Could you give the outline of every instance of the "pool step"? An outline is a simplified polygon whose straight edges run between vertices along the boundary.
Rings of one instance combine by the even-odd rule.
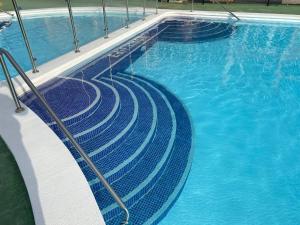
[[[130,63],[139,57],[144,52],[143,47],[150,48],[156,40],[167,37],[168,33],[163,33],[172,25],[180,34],[183,22],[169,21],[165,25],[146,32],[142,38],[137,37],[133,42],[124,45],[98,59],[66,77],[59,77],[39,87],[43,94],[54,110],[64,122],[70,131],[108,181],[123,200],[128,208],[131,216],[130,224],[155,224],[165,215],[177,198],[187,178],[191,164],[192,132],[190,120],[186,111],[180,101],[164,87],[144,77],[124,72]],[[39,104],[32,94],[28,93],[22,97],[22,101],[38,114],[53,130],[61,139],[70,150],[85,175],[105,220],[108,225],[119,224],[123,217],[123,213],[97,178]],[[202,27],[210,27],[211,23],[201,24],[191,22],[192,29]],[[114,64],[110,65],[113,56]]]
[[[211,41],[223,38],[227,38],[234,34],[236,30],[236,26],[234,24],[221,22],[212,22],[214,21],[209,22],[200,20],[170,20],[158,26],[168,26],[165,30],[159,34],[158,38],[160,41],[177,42],[188,42],[186,43],[195,42],[204,42]]]
[[[123,73],[119,73],[111,77],[103,76],[97,79],[87,81],[93,84],[92,88],[84,86],[85,90],[93,96],[90,101],[97,99],[100,103],[90,108],[90,112],[86,112],[88,116],[79,120],[73,118],[74,122],[69,125],[71,132],[81,130],[86,131],[87,139],[77,138],[96,165],[105,175],[112,186],[125,202],[131,214],[131,224],[143,224],[149,221],[158,221],[166,212],[175,200],[187,177],[191,161],[191,145],[192,139],[191,126],[188,116],[181,103],[167,90],[154,82],[141,77]],[[78,162],[87,178],[107,224],[115,224],[122,219],[122,213],[109,194],[74,150],[65,142]],[[48,85],[52,88],[41,87],[46,98],[57,112],[61,105],[73,105],[63,98],[65,89],[69,91],[69,95],[78,90],[70,88],[75,86],[73,78],[56,78],[65,80],[57,85]],[[120,101],[114,116],[107,120],[108,125],[91,130],[100,114],[98,111],[101,105],[107,106],[106,101],[116,103],[111,91],[103,91],[106,87],[115,88]],[[23,101],[43,118],[47,118],[37,102],[32,96],[23,97]],[[80,113],[67,109],[68,112],[58,114],[63,117],[70,116],[74,113],[81,117]],[[101,92],[101,97],[96,97],[99,91],[93,90],[96,86]],[[86,107],[85,95],[82,95],[82,102]],[[53,124],[49,126],[60,135]],[[80,94],[77,101],[80,105]],[[98,123],[104,120],[101,116]],[[107,117],[109,112],[103,112]],[[91,125],[86,121],[91,120]],[[119,134],[120,138],[116,140]]]

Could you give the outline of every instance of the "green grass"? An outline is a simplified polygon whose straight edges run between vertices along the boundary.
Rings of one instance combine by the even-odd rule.
[[[0,225],[34,225],[34,219],[29,198],[24,182],[16,162],[13,156],[8,148],[0,136]]]
[[[296,14],[300,15],[300,5],[273,5],[267,6],[263,4],[244,4],[232,3],[230,4],[224,4],[224,7],[225,6],[232,11],[237,12],[246,12],[265,13],[269,13],[288,14]],[[194,4],[194,8],[195,10],[216,11],[224,11],[221,6],[217,4],[205,3],[204,5],[200,4]],[[163,3],[165,4],[161,4],[160,8],[164,8],[181,9],[189,10],[192,6],[189,4],[169,4]]]
[[[292,14],[296,14],[300,15],[300,5],[275,5],[275,4],[268,6],[264,4],[244,4],[233,3],[225,5],[232,11],[239,12],[246,12],[269,13]],[[65,0],[19,0],[19,5],[24,9],[48,8],[55,7],[65,7]],[[159,4],[159,8],[168,9],[191,10],[191,3],[182,4],[170,3],[163,2]],[[195,3],[194,6],[195,10],[218,11],[223,11],[223,9],[217,4],[206,3],[203,5],[199,3]],[[97,0],[72,0],[72,6],[99,6],[101,1]],[[123,0],[107,0],[107,6],[125,6],[125,1]],[[0,0],[0,4],[3,9],[8,10],[12,10],[11,0]],[[129,5],[132,7],[142,7],[142,0],[129,0]],[[147,0],[147,7],[155,7],[155,0]]]

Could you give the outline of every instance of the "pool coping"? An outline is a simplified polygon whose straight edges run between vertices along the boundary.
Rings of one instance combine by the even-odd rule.
[[[88,225],[105,224],[99,210],[93,195],[83,174],[76,162],[68,150],[48,126],[33,112],[27,108],[25,112],[20,114],[14,114],[14,105],[5,81],[0,82],[0,96],[6,96],[0,101],[2,106],[0,110],[2,117],[0,117],[0,134],[8,145],[15,157],[25,182],[30,197],[36,224],[58,225],[69,224],[83,224]],[[108,39],[100,38],[92,42],[80,47],[81,53],[70,52],[38,67],[40,72],[36,74],[29,71],[27,73],[35,85],[40,85],[55,77],[68,74],[109,51],[124,42],[141,33],[162,20],[169,17],[180,16],[192,16],[210,19],[215,19],[228,20],[230,17],[227,12],[201,11],[192,12],[181,10],[160,10],[158,15],[148,15],[145,21],[138,21],[130,25],[129,29],[123,28],[118,30],[110,34]],[[251,13],[239,13],[235,14],[246,21],[300,23],[300,15],[269,14]],[[19,95],[29,90],[29,89],[18,75],[13,80]],[[35,12],[40,14],[59,10],[42,9],[44,10],[30,10],[22,11],[23,16],[32,16]],[[74,8],[74,11],[80,11],[84,12],[87,8]],[[8,121],[15,121],[16,126],[12,126]],[[95,7],[88,7],[89,10],[96,10]],[[81,205],[84,200],[85,204],[84,210]],[[58,12],[66,12],[65,8]],[[41,141],[44,146],[40,146]],[[38,138],[39,143],[35,142]]]

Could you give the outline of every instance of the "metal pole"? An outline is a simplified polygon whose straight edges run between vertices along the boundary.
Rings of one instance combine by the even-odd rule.
[[[104,19],[103,18],[104,24],[104,30],[105,34],[104,38],[108,38],[108,24],[106,12],[106,7],[105,0],[102,0],[103,17]]]
[[[270,2],[270,0],[267,0],[267,6],[269,6]]]
[[[120,207],[125,213],[125,219],[123,223],[121,224],[128,224],[129,218],[129,212],[122,200],[113,189],[102,174],[99,172],[98,168],[97,168],[89,157],[77,142],[75,139],[55,113],[48,104],[45,98],[44,97],[38,90],[27,76],[22,69],[10,54],[5,50],[1,48],[0,49],[0,55],[4,54],[14,67],[31,90],[40,101],[44,107],[65,135],[70,141],[75,148],[88,165],[96,175],[103,185],[109,192]]]
[[[0,9],[0,12],[2,12],[12,17],[14,17],[14,14],[11,13]]]
[[[192,7],[191,12],[193,12],[194,8],[194,0],[192,0]]]
[[[126,0],[126,26],[124,27],[129,28],[129,4],[128,0]]]
[[[25,29],[23,23],[22,18],[19,11],[19,7],[16,1],[17,0],[12,0],[13,5],[18,21],[19,26],[22,33],[23,38],[27,49],[32,66],[32,69],[33,73],[40,72],[37,69],[36,63],[36,59],[33,55],[29,42]]]
[[[69,13],[69,17],[71,25],[73,36],[75,50],[75,54],[76,53],[80,52],[79,47],[79,42],[77,37],[76,28],[74,22],[73,14],[71,5],[71,1],[69,0],[65,0],[67,4]]]
[[[158,0],[156,0],[156,14],[158,14]]]
[[[238,21],[241,19],[237,16],[232,12],[224,6],[223,5],[223,4],[218,1],[220,0],[213,0],[218,4],[226,11],[232,16],[235,17]]]
[[[146,14],[146,8],[145,10],[146,6],[146,0],[144,0],[143,3],[143,20],[145,20]]]
[[[16,110],[15,111],[16,113],[20,113],[20,112],[24,111],[24,109],[21,105],[19,100],[14,86],[10,76],[9,71],[5,62],[3,55],[0,55],[0,62],[4,73],[9,87],[10,92],[13,98],[14,102],[16,106]]]

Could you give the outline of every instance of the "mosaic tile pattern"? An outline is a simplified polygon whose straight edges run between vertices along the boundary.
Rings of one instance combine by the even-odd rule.
[[[233,29],[219,23],[211,23],[183,18],[179,18],[160,22],[161,23],[113,50],[66,77],[59,77],[39,87],[51,106],[65,123],[67,127],[119,195],[120,195],[128,208],[131,216],[130,224],[154,224],[158,223],[175,201],[183,187],[190,169],[192,158],[191,150],[192,144],[192,131],[190,119],[184,107],[178,99],[164,87],[140,75],[129,74],[125,72],[129,65],[144,53],[158,40],[163,41],[202,41],[220,37],[219,32],[224,36],[226,32],[231,33]],[[54,131],[62,140],[69,149],[80,166],[88,181],[107,224],[119,224],[124,216],[122,212],[93,173],[43,109],[32,94],[28,93],[22,97],[23,102],[38,114]],[[189,30],[206,30],[207,35],[205,40],[205,32],[195,33],[186,39],[186,31],[184,27]]]

